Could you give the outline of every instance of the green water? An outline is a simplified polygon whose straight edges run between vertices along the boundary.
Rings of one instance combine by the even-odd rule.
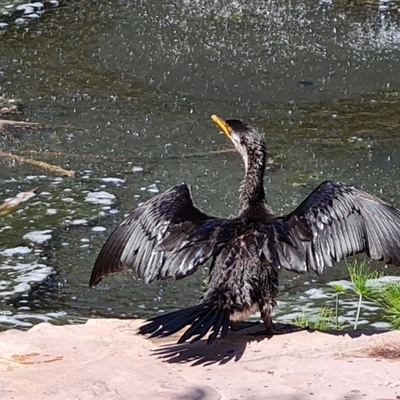
[[[233,148],[210,120],[210,114],[243,119],[266,132],[269,156],[275,165],[267,171],[266,184],[269,202],[276,213],[290,212],[321,180],[332,179],[353,184],[400,206],[398,133],[399,69],[399,22],[396,16],[379,14],[376,10],[323,6],[310,2],[179,2],[152,1],[130,2],[84,2],[45,11],[39,20],[28,24],[24,29],[11,27],[0,32],[0,96],[16,99],[20,112],[1,116],[40,124],[28,130],[5,127],[0,131],[0,201],[37,186],[37,195],[12,214],[0,219],[0,327],[26,327],[43,320],[61,323],[81,321],[90,316],[149,317],[159,310],[170,310],[195,303],[200,295],[204,272],[179,282],[162,282],[146,286],[133,275],[121,274],[108,278],[96,290],[86,287],[96,255],[114,226],[139,203],[183,180],[191,185],[196,204],[206,212],[227,217],[236,213],[237,191],[244,170],[236,153],[219,151]],[[319,277],[283,273],[280,308],[275,312],[279,319],[305,309],[315,313],[323,303],[334,303],[329,281],[349,278],[344,262]],[[7,153],[46,162],[76,172],[73,178],[5,157]],[[346,320],[354,319],[356,296],[344,295]],[[365,309],[363,326],[382,321],[382,316],[373,309]],[[399,275],[398,269],[373,263],[390,275]],[[36,243],[43,236],[31,233],[50,229],[48,241]]]

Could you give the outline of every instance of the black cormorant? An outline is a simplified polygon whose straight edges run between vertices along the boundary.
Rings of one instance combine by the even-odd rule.
[[[376,197],[354,187],[330,181],[323,182],[290,214],[276,217],[266,203],[263,182],[266,158],[264,137],[250,126],[238,120],[223,120],[213,114],[212,119],[233,143],[243,160],[245,167],[245,176],[240,186],[239,213],[236,218],[227,219],[210,216],[200,211],[193,203],[189,185],[183,184],[173,187],[142,204],[117,227],[103,247],[97,259],[90,278],[90,286],[94,286],[107,274],[131,268],[147,283],[152,281],[171,278],[180,279],[192,274],[207,261],[211,261],[209,281],[198,305],[152,318],[139,329],[139,333],[155,336],[167,336],[189,326],[178,342],[183,342],[192,337],[195,342],[210,332],[208,343],[212,343],[218,334],[225,338],[230,323],[241,321],[259,310],[266,327],[272,332],[277,331],[271,320],[271,312],[276,303],[278,288],[278,275],[281,268],[300,273],[314,271],[319,274],[339,260],[363,251],[372,259],[395,265],[400,265],[400,210]]]

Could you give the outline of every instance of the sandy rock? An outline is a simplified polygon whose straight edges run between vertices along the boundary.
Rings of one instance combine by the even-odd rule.
[[[175,344],[178,336],[152,341],[137,335],[136,330],[142,321],[132,320],[99,319],[89,321],[84,325],[55,326],[43,323],[26,332],[10,330],[0,334],[0,396],[1,400],[70,399],[204,399],[262,399],[285,400],[362,399],[391,400],[400,399],[400,331],[381,333],[358,334],[353,338],[347,335],[303,331],[270,338],[246,335],[245,331],[229,334],[225,340],[218,339],[212,346],[207,346],[204,341],[193,344]]]

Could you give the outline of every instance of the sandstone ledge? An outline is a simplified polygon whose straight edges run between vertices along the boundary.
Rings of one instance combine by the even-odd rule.
[[[0,334],[0,400],[67,399],[205,399],[270,399],[277,400],[368,399],[391,400],[400,399],[400,331],[359,335],[353,338],[347,335],[303,331],[269,338],[245,335],[245,331],[229,334],[225,340],[218,339],[212,346],[207,346],[204,341],[194,344],[175,344],[178,336],[161,340],[151,341],[135,334],[141,320],[93,319],[82,325],[56,326],[42,323],[25,332],[10,330]]]

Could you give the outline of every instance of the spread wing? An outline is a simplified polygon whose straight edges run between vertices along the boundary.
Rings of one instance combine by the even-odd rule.
[[[131,215],[124,219],[111,235],[103,247],[95,263],[90,280],[90,286],[96,285],[102,278],[111,273],[127,269],[133,269],[147,284],[155,279],[182,278],[193,273],[211,257],[215,255],[223,245],[231,236],[232,231],[229,227],[233,221],[208,216],[194,206],[189,187],[185,184],[180,184],[154,197],[135,209]]]
[[[356,188],[332,182],[326,181],[318,187],[289,215],[277,219],[274,228],[278,232],[275,251],[280,266],[297,272],[314,271],[321,275],[325,267],[330,267],[336,262],[346,257],[357,253],[364,252],[372,259],[381,260],[388,264],[400,265],[400,210],[376,197]],[[284,237],[284,240],[279,240],[279,236]]]

